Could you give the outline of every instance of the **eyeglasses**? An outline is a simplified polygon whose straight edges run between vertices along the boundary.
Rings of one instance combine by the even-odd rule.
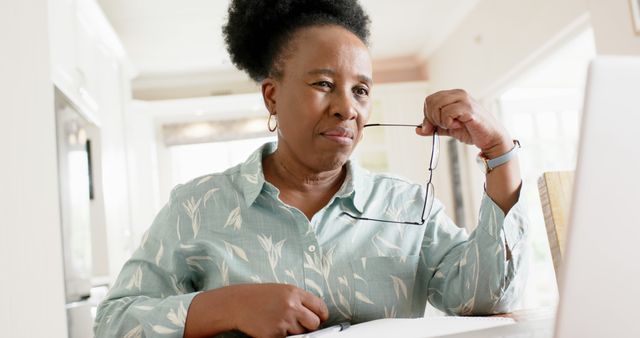
[[[343,214],[355,220],[370,221],[382,222],[399,224],[418,225],[424,225],[430,214],[434,200],[434,187],[432,183],[433,172],[437,167],[439,156],[439,136],[436,128],[433,133],[432,141],[431,154],[428,170],[428,180],[425,187],[426,193],[420,221],[409,221],[387,220],[374,218],[358,217],[345,212]],[[367,124],[362,128],[373,127],[391,126],[394,127],[423,127],[420,125],[394,124]]]

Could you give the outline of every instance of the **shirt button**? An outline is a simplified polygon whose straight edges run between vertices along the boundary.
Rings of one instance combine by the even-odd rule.
[[[308,251],[313,253],[313,251],[314,253],[316,249],[315,245],[311,245],[308,247]]]

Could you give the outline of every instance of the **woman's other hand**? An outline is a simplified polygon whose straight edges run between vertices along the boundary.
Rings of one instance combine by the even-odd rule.
[[[467,144],[472,144],[479,148],[486,157],[491,158],[496,157],[507,151],[514,145],[506,130],[498,120],[465,91],[460,89],[440,91],[426,97],[424,104],[424,119],[421,128],[416,128],[416,133],[423,136],[432,135],[435,126],[439,134],[453,137],[458,140]]]
[[[292,285],[282,284],[240,284],[204,292],[195,297],[188,312],[184,337],[208,337],[225,331],[238,330],[253,337],[284,337],[289,334],[299,334],[316,330],[322,322],[328,319],[328,309],[322,299],[304,290]]]

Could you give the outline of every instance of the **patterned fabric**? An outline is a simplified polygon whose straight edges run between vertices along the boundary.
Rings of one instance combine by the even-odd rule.
[[[345,211],[354,215],[408,221],[419,220],[424,198],[424,187],[387,175],[373,174],[348,161],[345,183],[328,204],[309,221],[301,211],[280,201],[278,188],[265,181],[262,169],[262,158],[276,150],[275,142],[260,148],[243,163],[224,172],[198,178],[173,190],[169,202],[160,212],[142,240],[140,247],[125,265],[106,299],[99,307],[95,327],[96,337],[182,337],[187,309],[197,292],[240,283],[260,283],[271,282],[293,284],[321,297],[329,308],[330,318],[325,325],[346,321],[354,323],[386,317],[416,317],[424,315],[426,301],[449,314],[467,315],[503,313],[509,310],[522,291],[526,258],[526,223],[523,203],[519,202],[505,215],[486,194],[482,202],[477,229],[469,235],[446,216],[441,203],[436,200],[427,224],[423,226],[357,221],[340,214]],[[505,242],[511,250],[511,259],[507,261]],[[229,333],[223,336],[242,335],[238,333]]]

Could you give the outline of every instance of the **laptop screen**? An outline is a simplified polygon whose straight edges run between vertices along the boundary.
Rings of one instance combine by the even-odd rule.
[[[627,57],[606,56],[596,58],[590,66],[585,101],[566,252],[561,273],[560,299],[555,337],[640,337],[640,326],[638,319],[640,300],[640,182],[640,126],[640,57]]]

